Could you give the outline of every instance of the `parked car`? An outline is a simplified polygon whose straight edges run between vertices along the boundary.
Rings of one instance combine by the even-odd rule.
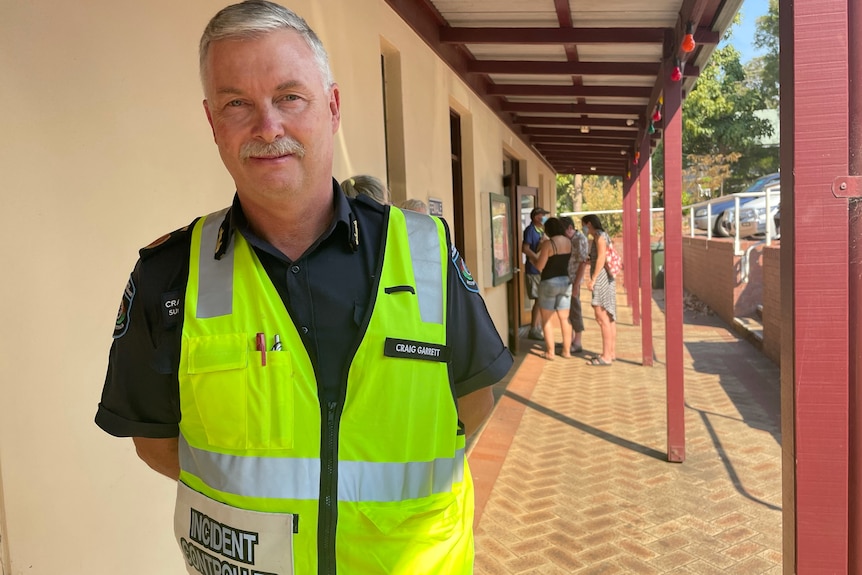
[[[725,220],[721,217],[727,209],[732,209],[735,205],[735,194],[729,194],[731,195],[721,196],[708,202],[708,208],[706,204],[695,209],[694,216],[695,229],[706,230],[712,228],[712,233],[714,236],[725,237],[731,235],[726,228]],[[741,206],[742,205],[754,198],[745,198],[739,198]]]
[[[769,186],[764,191],[769,195],[769,214],[767,214],[766,197],[757,198],[741,207],[739,219],[739,237],[744,238],[760,237],[766,234],[768,223],[770,227],[770,235],[774,237],[776,233],[773,220],[774,216],[780,207],[780,183]],[[731,215],[729,230],[734,233],[735,222]]]
[[[721,196],[710,201],[709,205],[710,217],[707,222],[707,205],[696,208],[694,215],[696,229],[706,230],[712,227],[713,235],[721,237],[728,237],[733,235],[732,226],[736,203],[735,194]],[[757,180],[741,193],[762,192],[767,186],[780,185],[780,173],[774,173],[762,177]],[[748,197],[739,197],[740,208],[758,198]]]

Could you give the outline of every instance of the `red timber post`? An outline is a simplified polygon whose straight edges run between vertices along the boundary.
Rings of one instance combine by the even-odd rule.
[[[782,332],[781,363],[784,542],[784,573],[848,573],[849,466],[848,461],[849,416],[848,223],[848,200],[836,197],[832,185],[848,175],[848,4],[859,0],[780,0],[781,66],[781,150],[782,196],[781,280]]]
[[[641,261],[640,262],[640,275],[642,350],[642,366],[653,366],[654,358],[654,351],[652,329],[652,300],[651,265],[647,259],[651,254],[650,247],[651,231],[650,220],[651,196],[650,192],[651,184],[651,175],[649,167],[650,143],[650,136],[644,129],[640,149],[640,155],[638,165],[639,204],[640,210],[640,228],[639,232]]]
[[[862,575],[862,6],[858,0],[848,0],[848,58],[849,76],[848,80],[849,112],[849,181],[837,183],[840,196],[842,183],[852,197],[849,202],[849,282],[848,286],[850,333],[848,354],[850,363],[849,404],[850,461],[849,466],[849,566],[851,575]]]
[[[639,279],[637,221],[637,197],[635,187],[635,179],[629,175],[624,179],[623,204],[623,219],[624,271],[623,275],[626,294],[627,305],[632,308],[633,326],[640,326]]]
[[[681,83],[673,81],[670,77],[671,66],[664,66],[664,109],[663,114],[664,128],[663,132],[664,152],[664,207],[665,295],[667,431],[668,460],[674,462],[684,462],[685,454],[683,324],[682,225],[682,134]]]

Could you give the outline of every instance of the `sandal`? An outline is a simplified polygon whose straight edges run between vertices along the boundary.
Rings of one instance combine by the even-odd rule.
[[[546,352],[542,352],[541,355],[542,358],[549,361],[553,361],[554,360],[556,356],[554,355],[550,355]]]
[[[601,356],[596,356],[585,363],[590,366],[611,366],[612,362],[605,361]]]

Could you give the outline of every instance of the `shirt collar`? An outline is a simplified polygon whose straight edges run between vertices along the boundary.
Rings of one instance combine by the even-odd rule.
[[[214,256],[218,261],[225,255],[233,238],[234,231],[238,231],[253,246],[263,250],[281,259],[287,259],[282,253],[270,244],[255,234],[251,229],[242,208],[238,195],[235,193],[232,205],[222,221],[214,250]],[[329,227],[314,243],[307,252],[312,252],[319,244],[334,234],[342,235],[350,252],[356,252],[359,244],[359,227],[351,206],[336,180],[332,179],[332,184],[334,199],[334,217]]]

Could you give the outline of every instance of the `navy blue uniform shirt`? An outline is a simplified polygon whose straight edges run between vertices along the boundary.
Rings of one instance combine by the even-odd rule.
[[[366,198],[347,199],[334,181],[335,214],[330,228],[295,262],[252,233],[237,197],[222,225],[226,237],[239,232],[250,243],[281,297],[301,337],[314,368],[322,401],[334,401],[345,382],[351,356],[369,302],[382,255],[386,208]],[[142,250],[122,298],[96,423],[111,435],[161,438],[178,437],[180,417],[178,379],[184,298],[187,283],[192,225],[163,237]],[[452,266],[448,275],[448,344],[450,348],[449,374],[457,398],[497,382],[507,373],[513,362],[488,314],[485,304],[461,257],[449,241]]]

